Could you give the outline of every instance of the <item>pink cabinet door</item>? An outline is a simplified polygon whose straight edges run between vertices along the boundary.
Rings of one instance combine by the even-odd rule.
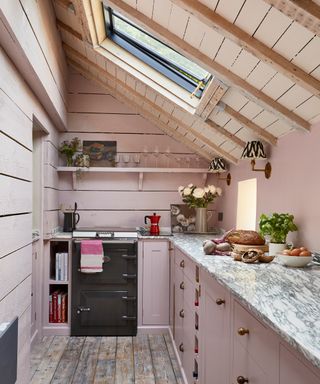
[[[174,272],[174,334],[173,332],[174,339],[179,356],[182,363],[183,357],[183,325],[184,303],[184,279],[183,270],[177,265],[175,265]]]
[[[215,281],[207,272],[201,272],[201,307],[199,327],[200,337],[201,377],[201,383],[207,384],[229,384],[230,360],[230,305],[231,298],[229,292]]]
[[[280,384],[320,384],[320,370],[319,373],[319,378],[316,374],[285,347],[281,343],[280,346]]]
[[[143,318],[143,325],[169,325],[169,260],[168,241],[151,241],[149,242],[144,242],[143,253],[143,279],[142,296]]]

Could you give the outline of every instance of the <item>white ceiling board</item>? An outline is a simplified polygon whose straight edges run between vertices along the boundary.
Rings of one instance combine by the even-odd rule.
[[[262,42],[269,47],[272,47],[292,22],[292,20],[290,19],[275,8],[272,8],[266,17],[263,21],[254,35],[255,38]]]
[[[266,110],[264,110],[252,120],[253,122],[263,128],[265,128],[273,123],[279,119],[276,116],[270,112]]]
[[[63,30],[60,30],[61,38],[62,36],[62,41],[76,50],[84,56],[86,56],[86,51],[84,43],[80,40],[76,38],[71,34]]]
[[[292,62],[303,69],[308,73],[314,70],[320,63],[320,37],[316,36],[315,36],[307,46],[294,58]]]
[[[106,62],[106,66],[107,72],[111,74],[112,76],[116,77],[116,66],[109,60],[107,61]]]
[[[125,0],[123,1],[131,6],[131,7],[136,8],[136,6],[137,0]]]
[[[242,9],[235,23],[239,27],[246,32],[251,35],[253,34],[263,19],[270,8],[270,5],[262,1],[252,0],[247,0]]]
[[[312,124],[316,124],[320,123],[320,114],[317,115],[313,118],[310,120],[311,125]]]
[[[286,77],[283,75],[279,73],[277,73],[266,85],[266,86],[262,88],[262,91],[269,96],[276,100],[282,95],[291,87],[295,84],[294,83]]]
[[[193,16],[191,16],[188,23],[184,38],[184,40],[190,44],[195,48],[198,48],[204,36],[204,24]]]
[[[152,90],[152,89],[148,87],[146,91],[146,98],[152,102],[154,103],[156,97],[156,93],[153,91]]]
[[[224,127],[227,122],[230,121],[231,117],[227,114],[225,112],[221,111],[216,114],[211,114],[210,119],[222,127]]]
[[[91,49],[91,47],[85,46],[86,55],[85,55],[88,59],[90,61],[93,63],[97,64],[97,58],[96,60],[97,55],[94,50]]]
[[[231,0],[233,1],[227,0],[220,0],[216,9],[216,12],[222,16],[227,20],[233,23],[239,12],[245,0]]]
[[[220,135],[215,134],[215,132],[211,130],[212,131],[206,130],[205,136],[213,143],[218,146],[222,144],[226,139],[226,138]]]
[[[136,7],[138,11],[144,14],[150,18],[152,18],[154,0],[136,0],[137,4]]]
[[[224,141],[220,146],[220,148],[229,153],[230,152],[236,148],[236,145],[230,141]]]
[[[146,89],[147,87],[142,82],[138,81],[136,83],[136,89],[135,89],[140,95],[144,97],[146,93]]]
[[[170,102],[166,100],[165,101],[163,105],[163,108],[167,113],[172,114],[173,111],[175,107],[175,104]]]
[[[240,111],[241,114],[250,119],[252,119],[257,116],[257,115],[263,111],[263,108],[255,103],[251,101],[245,105]]]
[[[235,149],[230,152],[230,154],[233,154],[231,155],[238,159],[240,159],[243,151],[244,150],[238,147],[235,148]],[[250,165],[248,161],[248,166]]]
[[[196,138],[192,133],[188,132],[185,136],[187,138],[191,141],[193,142]]]
[[[249,141],[257,140],[257,138],[256,134],[252,131],[246,128],[247,127],[242,127],[237,133],[237,137],[238,137],[244,141],[246,142]]]
[[[224,96],[223,95],[222,101],[237,111],[241,109],[244,105],[246,105],[249,101],[246,97],[235,90],[234,90],[231,88],[230,87]]]
[[[279,120],[277,121],[266,128],[266,132],[267,131],[277,137],[280,137],[292,131],[294,129],[282,121]]]
[[[215,10],[217,4],[219,0],[200,0],[200,2],[208,7],[213,10]]]
[[[222,44],[216,56],[216,61],[220,64],[229,69],[230,69],[235,60],[239,54],[241,50],[241,49],[238,45],[231,41],[227,39],[225,39]]]
[[[320,80],[320,64],[315,70],[311,72],[311,75],[315,78],[319,80]]]
[[[315,117],[320,111],[320,99],[314,96],[313,96],[307,100],[299,106],[296,108],[294,112],[308,121]]]
[[[127,81],[126,80],[126,72],[119,67],[116,67],[116,75],[119,80],[123,82]]]
[[[240,123],[235,120],[232,119],[224,125],[224,129],[225,129],[229,132],[233,134],[237,133],[241,128],[243,126]]]
[[[223,37],[222,35],[215,31],[215,30],[204,25],[205,34],[203,38],[199,49],[200,51],[201,52],[205,54],[212,59],[214,59],[224,38]]]
[[[279,102],[290,110],[294,110],[296,108],[302,103],[308,99],[312,96],[312,94],[299,86],[296,83],[291,89],[278,99]]]
[[[237,58],[235,62],[231,67],[231,71],[239,76],[244,79],[248,76],[255,66],[259,63],[259,59],[258,59],[250,53],[246,51],[242,50],[240,54]]]
[[[56,17],[65,24],[72,28],[74,30],[80,33],[82,32],[82,30],[81,25],[77,16],[73,12],[69,11],[68,11],[58,3],[53,1]]]
[[[271,79],[277,72],[269,65],[265,64],[265,63],[260,61],[259,63],[249,75],[246,80],[249,83],[258,89],[262,89]]]
[[[98,54],[96,56],[96,61],[99,66],[103,69],[106,70],[106,60],[102,55]]]
[[[162,114],[160,114],[160,121],[164,123],[165,124],[167,124],[169,120],[167,116]]]
[[[155,21],[161,25],[167,28],[168,28],[170,16],[171,12],[172,4],[170,0],[164,0],[158,1],[158,0],[154,2],[153,19]]]
[[[185,33],[189,17],[189,13],[174,4],[172,4],[172,9],[169,21],[169,24],[168,29],[182,39]]]
[[[295,57],[303,47],[312,39],[314,35],[313,33],[296,22],[295,21],[281,37],[279,41],[277,42],[273,48],[274,50],[289,60]]]

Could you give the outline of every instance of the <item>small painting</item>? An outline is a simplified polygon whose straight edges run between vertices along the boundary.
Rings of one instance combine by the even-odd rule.
[[[117,141],[89,141],[83,140],[83,153],[89,155],[90,159],[90,167],[115,167],[115,158],[117,150]]]
[[[176,233],[179,232],[194,232],[195,230],[195,210],[194,208],[190,208],[185,204],[171,204],[170,209],[171,207],[171,230]]]

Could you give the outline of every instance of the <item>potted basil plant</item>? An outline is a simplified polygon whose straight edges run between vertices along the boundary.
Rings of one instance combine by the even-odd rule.
[[[274,255],[278,252],[283,251],[286,247],[286,242],[287,236],[289,232],[293,232],[298,230],[297,226],[294,222],[294,215],[287,213],[272,213],[271,215],[261,214],[259,221],[259,228],[261,236],[270,236],[269,249],[269,255]]]

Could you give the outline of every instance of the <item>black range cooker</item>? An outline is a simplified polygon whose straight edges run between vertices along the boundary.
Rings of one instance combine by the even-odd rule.
[[[71,336],[134,336],[137,332],[137,235],[136,230],[120,229],[101,229],[97,230],[87,229],[77,229],[73,234],[72,271],[71,326]],[[81,241],[89,239],[101,239],[103,244],[104,256],[103,271],[96,273],[84,273],[80,271]]]

